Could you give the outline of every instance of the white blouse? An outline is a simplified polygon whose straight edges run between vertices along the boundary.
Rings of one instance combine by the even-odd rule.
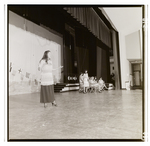
[[[47,64],[45,60],[41,60],[38,67],[40,67],[41,75],[41,85],[50,85],[54,84],[53,77],[53,72],[52,74],[53,67],[52,62],[50,59]]]

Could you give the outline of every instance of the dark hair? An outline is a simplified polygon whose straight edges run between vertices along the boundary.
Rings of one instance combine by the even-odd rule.
[[[47,64],[49,57],[48,59],[48,55],[47,55],[50,51],[51,50],[46,50],[48,51],[45,51],[43,56],[41,60],[39,61],[44,60],[46,61]]]

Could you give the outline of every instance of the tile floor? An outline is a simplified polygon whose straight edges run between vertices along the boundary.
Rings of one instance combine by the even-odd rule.
[[[142,139],[142,90],[113,90],[109,91],[104,91],[101,93],[87,93],[89,94],[78,93],[78,91],[74,91],[62,93],[55,93],[55,97],[58,105],[58,107],[54,107],[49,103],[46,109],[40,102],[40,98],[39,93],[15,95],[9,97],[9,120],[8,124],[9,132],[8,140],[21,139],[28,139],[26,140],[35,139],[51,140],[54,139],[73,139],[77,140],[82,139],[93,139],[97,140],[108,139]]]

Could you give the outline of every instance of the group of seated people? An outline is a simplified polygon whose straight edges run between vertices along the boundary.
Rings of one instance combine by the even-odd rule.
[[[86,69],[85,72],[86,73],[81,73],[80,77],[79,78],[79,83],[80,85],[79,92],[87,93],[88,91],[91,92],[97,92],[95,91],[102,92],[103,90],[107,90],[114,89],[113,83],[112,85],[111,83],[109,87],[107,87],[105,83],[102,79],[102,77],[98,80],[97,81],[96,77],[89,77]]]

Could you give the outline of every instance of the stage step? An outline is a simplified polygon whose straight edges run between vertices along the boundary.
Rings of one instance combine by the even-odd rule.
[[[54,92],[61,92],[72,91],[79,90],[79,83],[70,83],[72,84],[66,83],[56,83],[58,84],[54,85]]]

